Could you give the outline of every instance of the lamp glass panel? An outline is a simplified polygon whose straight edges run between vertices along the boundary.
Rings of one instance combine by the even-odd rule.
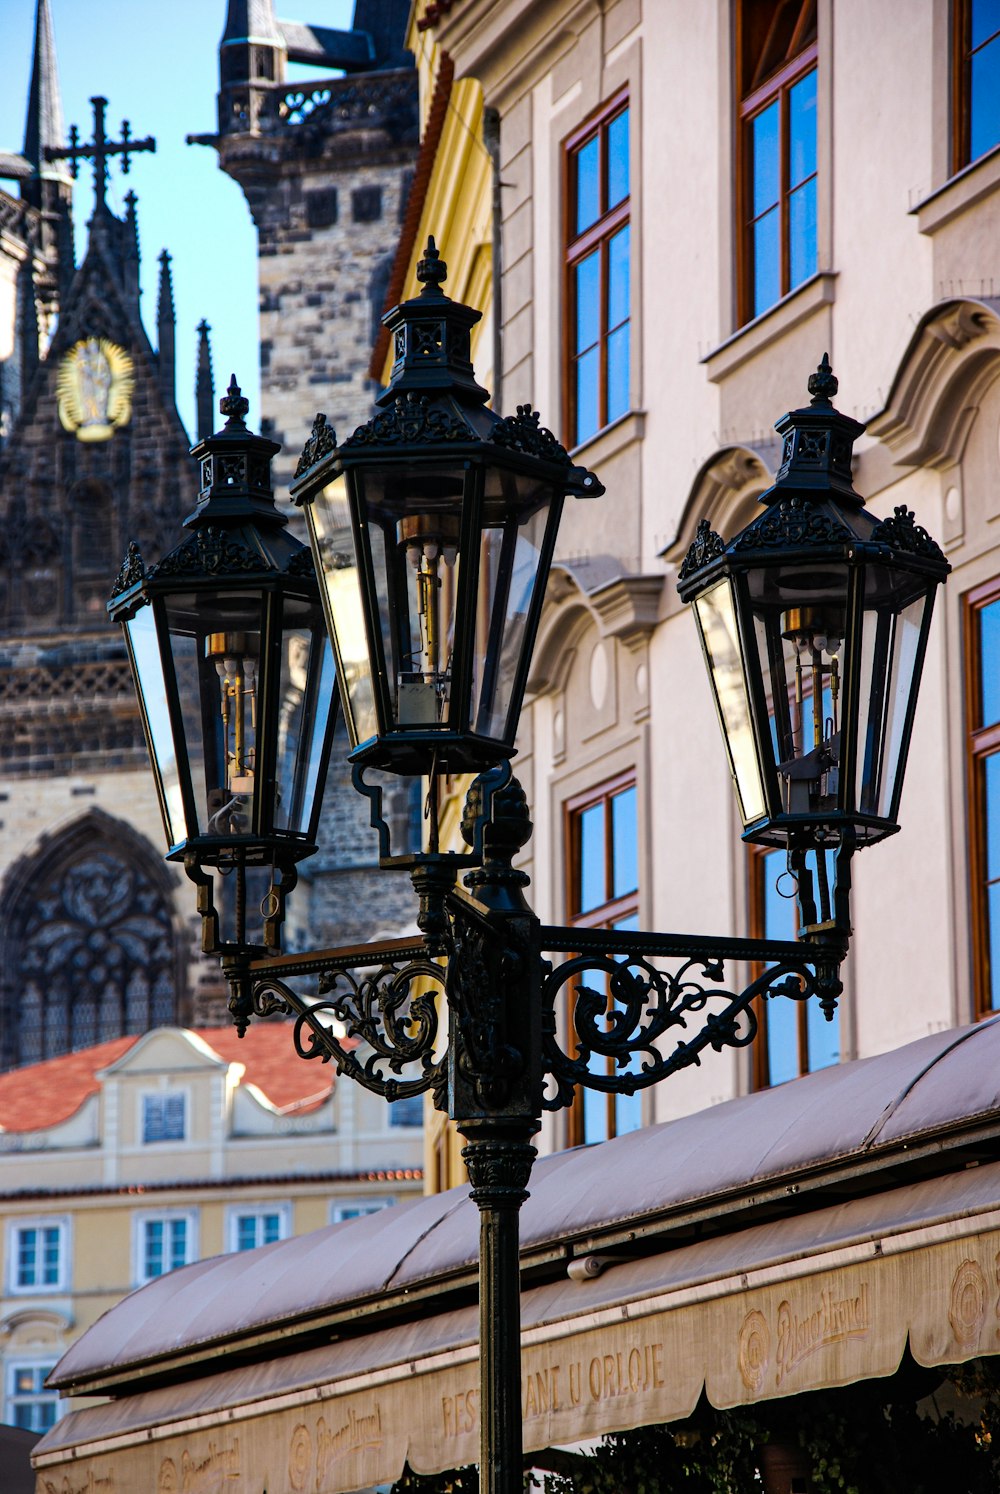
[[[311,542],[324,597],[324,608],[336,651],[342,694],[352,747],[377,735],[377,717],[359,570],[348,503],[346,479],[342,476],[325,487],[305,509]]]
[[[167,692],[153,608],[147,603],[125,625],[153,756],[153,770],[160,784],[168,847],[179,844],[188,834],[185,824],[178,760],[167,702]]]
[[[486,474],[474,644],[472,722],[477,734],[512,744],[517,722],[511,719],[515,691],[524,677],[522,658],[531,641],[527,633],[538,611],[539,585],[545,586],[542,566],[547,530],[558,499],[550,483],[491,468]]]
[[[898,776],[905,763],[909,702],[915,685],[925,613],[930,601],[919,579],[910,577],[911,586],[891,602],[866,609],[863,615],[859,686],[860,711],[855,802],[860,812],[891,819]]]
[[[304,601],[286,601],[285,624],[282,632],[277,727],[276,801],[274,808],[274,828],[308,836],[314,817],[317,795],[322,793],[326,748],[336,706],[336,672],[332,648],[317,609]]]
[[[459,589],[459,549],[466,464],[415,462],[360,468],[353,475],[362,493],[378,612],[377,626],[389,681],[390,708],[397,728],[425,730],[444,725],[453,716],[452,699],[456,612]]]
[[[695,599],[695,612],[702,639],[736,789],[741,816],[745,825],[761,818],[765,811],[765,798],[757,756],[731,583],[725,578]]]
[[[237,841],[251,835],[257,778],[259,673],[262,626],[262,593],[221,590],[172,595],[164,599],[193,785],[197,827],[188,827],[193,832]]]
[[[845,565],[808,561],[777,567],[762,567],[748,576],[752,600],[758,661],[769,715],[768,727],[775,759],[782,809],[785,814],[824,817],[839,812],[842,715],[844,696],[844,641],[847,613],[848,573]]]

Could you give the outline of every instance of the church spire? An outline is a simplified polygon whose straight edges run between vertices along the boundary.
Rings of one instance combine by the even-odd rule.
[[[195,392],[197,423],[197,441],[204,441],[213,434],[214,422],[214,385],[209,337],[210,327],[204,318],[199,324],[197,330],[199,335]]]
[[[170,265],[172,259],[165,248],[158,257],[160,267],[157,312],[158,344],[158,366],[159,384],[165,398],[172,402],[175,397],[175,316]]]
[[[47,155],[47,149],[63,147],[64,141],[64,127],[53,31],[49,0],[37,0],[32,68],[25,130],[23,154],[35,169],[34,177],[22,186],[22,195],[34,206],[40,208],[47,205],[43,201],[42,182],[51,181],[68,185],[69,179],[65,163],[61,160],[50,160]]]

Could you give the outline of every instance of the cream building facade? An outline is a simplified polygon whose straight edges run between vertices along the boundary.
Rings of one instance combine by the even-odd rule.
[[[157,1028],[138,1038],[125,1037],[0,1076],[0,1358],[4,1422],[42,1431],[69,1408],[43,1387],[46,1376],[73,1340],[131,1290],[182,1265],[260,1246],[380,1209],[422,1192],[422,1116],[419,1104],[389,1106],[352,1083],[336,1084],[328,1067],[298,1058],[288,1023],[258,1023],[242,1041],[232,1029]]]
[[[902,833],[855,863],[854,937],[840,1014],[833,1027],[772,1001],[755,1050],[723,1055],[616,1109],[601,1104],[547,1120],[542,1144],[551,1148],[662,1120],[845,1058],[870,1055],[992,1012],[1000,998],[996,905],[998,788],[994,787],[996,619],[1000,310],[995,253],[1000,165],[997,91],[987,82],[999,43],[979,0],[871,7],[860,0],[719,0],[693,6],[677,0],[441,0],[414,6],[410,34],[447,61],[458,87],[475,82],[497,120],[500,226],[495,288],[483,303],[499,319],[503,409],[530,401],[569,449],[607,485],[607,498],[567,512],[536,655],[516,767],[533,809],[532,899],[543,921],[790,937],[795,921],[781,862],[745,848],[694,626],[676,597],[675,577],[701,517],[727,537],[748,521],[778,466],[773,420],[807,401],[806,379],[827,351],[841,383],[837,406],[869,426],[857,449],[855,484],[880,516],[904,504],[942,544],[955,571],[937,606],[901,811]],[[460,196],[480,189],[457,180],[450,154],[436,168]]]

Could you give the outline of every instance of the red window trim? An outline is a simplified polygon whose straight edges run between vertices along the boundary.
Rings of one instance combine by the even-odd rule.
[[[1000,722],[978,725],[982,699],[979,616],[986,606],[1000,599],[1000,577],[996,577],[966,593],[963,599],[963,647],[965,671],[966,788],[968,830],[971,955],[974,1009],[976,1019],[997,1014],[991,999],[989,940],[989,922],[986,893],[986,873],[987,869],[985,779],[982,764],[1000,749]]]
[[[578,445],[575,436],[576,407],[575,402],[575,304],[573,269],[595,249],[606,243],[631,220],[631,177],[627,196],[581,233],[574,232],[576,201],[573,185],[572,158],[592,139],[605,133],[613,120],[629,108],[630,92],[626,85],[604,103],[584,122],[573,130],[562,142],[562,184],[564,257],[563,272],[563,301],[564,305],[562,362],[563,376],[563,426],[567,447]],[[607,255],[602,253],[600,289],[601,309],[599,339],[598,430],[582,438],[588,441],[607,425],[607,340],[614,328],[607,325],[608,286]],[[602,176],[601,197],[603,201],[606,190],[607,160],[603,152],[600,167]]]
[[[754,220],[751,215],[753,192],[750,127],[754,119],[777,99],[782,100],[780,110],[779,237],[781,257],[778,299],[791,291],[788,221],[789,186],[788,177],[790,150],[787,96],[793,86],[818,66],[819,52],[818,41],[814,41],[739,102],[737,124],[737,224],[738,228],[737,283],[738,321],[742,327],[769,308],[755,309],[753,302],[753,250],[752,233]],[[797,191],[818,177],[818,170],[795,187]]]

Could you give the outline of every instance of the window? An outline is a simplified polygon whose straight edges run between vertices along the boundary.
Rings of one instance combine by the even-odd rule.
[[[58,1418],[58,1397],[56,1392],[44,1390],[44,1382],[54,1367],[53,1362],[12,1362],[7,1369],[7,1399],[5,1419],[9,1425],[40,1433],[52,1427]]]
[[[35,1293],[66,1291],[68,1221],[62,1220],[42,1219],[8,1225],[8,1286],[11,1293]]]
[[[818,263],[817,214],[817,75],[816,0],[743,0],[738,12],[739,165],[739,214],[742,238],[739,281],[740,321],[745,322],[759,315],[816,272]]]
[[[956,171],[977,160],[1000,143],[1000,4],[995,0],[958,0],[953,10],[955,30],[953,53],[955,74],[953,88],[955,112],[953,166]]]
[[[0,927],[0,965],[9,976],[9,993],[17,993],[17,1011],[10,1005],[0,1022],[0,1069],[27,1064],[176,1021],[177,991],[181,988],[169,888],[153,858],[152,849],[119,821],[97,812],[85,815],[22,868]]]
[[[250,1250],[286,1238],[290,1232],[290,1206],[287,1202],[267,1205],[233,1209],[228,1212],[229,1249],[233,1251]]]
[[[630,773],[603,784],[567,803],[566,811],[569,923],[580,928],[631,929],[638,928],[638,839],[637,792],[634,775]],[[570,1144],[598,1141],[639,1128],[641,1121],[641,1095],[613,1096],[588,1089],[578,1094],[570,1115]],[[610,1057],[594,1054],[590,1065],[596,1072],[622,1072]],[[610,1022],[611,998],[608,992]]]
[[[169,1091],[155,1094],[147,1094],[142,1097],[142,1139],[145,1144],[185,1140],[186,1131],[186,1096],[182,1093]]]
[[[574,134],[566,143],[566,356],[566,424],[569,446],[575,447],[630,410],[630,222],[629,108],[626,95],[619,95],[593,120]]]
[[[967,595],[965,614],[966,705],[968,753],[967,773],[974,989],[976,1015],[982,1015],[1000,1009],[1000,577]]]
[[[330,1210],[330,1217],[331,1223],[341,1222],[352,1219],[377,1213],[392,1203],[393,1199],[379,1199],[377,1200],[358,1200],[332,1204]]]
[[[831,1023],[827,1020],[817,1000],[799,1001],[784,996],[758,1002],[756,1013],[761,1028],[753,1050],[755,1088],[779,1084],[805,1073],[814,1071],[839,1063],[841,1050],[839,1008]],[[787,872],[786,851],[755,848],[750,849],[750,909],[751,937],[793,941],[797,932],[797,911],[794,882]],[[829,876],[833,877],[832,856],[828,856]],[[758,965],[753,976],[763,973]]]
[[[134,1221],[135,1278],[141,1284],[189,1263],[197,1258],[197,1216],[193,1213],[174,1212],[155,1215],[140,1215]]]
[[[389,1107],[389,1127],[419,1127],[423,1125],[424,1115],[424,1103],[422,1095],[403,1097],[391,1103]]]

